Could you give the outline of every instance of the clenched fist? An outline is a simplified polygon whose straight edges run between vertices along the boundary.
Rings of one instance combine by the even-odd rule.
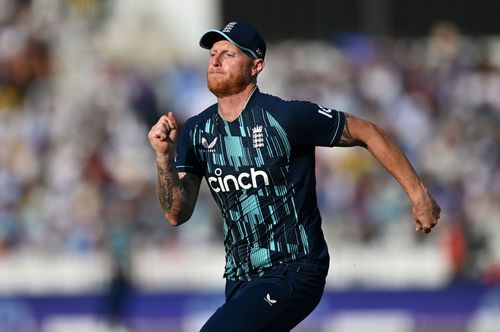
[[[441,209],[435,200],[428,194],[426,194],[417,202],[413,206],[413,213],[415,221],[416,227],[416,231],[421,232],[429,233],[432,228],[436,226],[440,218]]]
[[[148,134],[148,138],[151,145],[158,155],[174,154],[177,141],[178,129],[175,118],[172,112],[170,112],[166,115],[163,115],[158,121],[151,129]]]

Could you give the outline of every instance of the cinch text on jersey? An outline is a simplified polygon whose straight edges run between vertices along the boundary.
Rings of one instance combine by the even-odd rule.
[[[257,178],[261,177],[264,182],[265,186],[269,185],[269,179],[267,173],[263,171],[255,170],[255,168],[251,168],[250,173],[246,172],[242,172],[236,176],[234,175],[229,175],[221,176],[223,171],[219,168],[214,170],[215,177],[208,177],[208,182],[210,186],[214,192],[220,192],[218,191],[227,192],[233,190],[256,188],[258,187],[257,182]]]

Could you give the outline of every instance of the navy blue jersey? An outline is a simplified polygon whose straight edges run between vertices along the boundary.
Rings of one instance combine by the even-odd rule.
[[[259,92],[256,88],[237,120],[227,122],[219,116],[216,104],[188,120],[181,130],[177,149],[176,162],[178,171],[192,173],[205,178],[215,200],[221,210],[224,221],[224,241],[226,256],[225,277],[232,280],[248,280],[273,266],[306,257],[328,265],[328,251],[321,228],[321,219],[317,204],[315,185],[315,146],[335,146],[339,141],[345,121],[344,113],[304,101],[285,101],[277,97]]]

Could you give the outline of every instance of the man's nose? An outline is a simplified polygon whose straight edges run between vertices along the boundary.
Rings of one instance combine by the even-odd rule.
[[[212,66],[217,67],[219,67],[221,64],[220,59],[220,55],[218,54],[216,54],[212,56],[210,60]]]

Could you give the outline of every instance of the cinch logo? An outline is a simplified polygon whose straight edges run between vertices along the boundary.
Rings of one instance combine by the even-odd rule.
[[[227,192],[231,190],[249,189],[258,187],[257,183],[257,179],[260,178],[264,181],[265,186],[269,185],[269,179],[267,173],[263,171],[256,170],[253,168],[250,169],[250,173],[245,172],[241,173],[237,176],[231,175],[222,176],[222,170],[218,168],[214,170],[215,177],[209,177],[208,180],[209,186],[216,192]]]

